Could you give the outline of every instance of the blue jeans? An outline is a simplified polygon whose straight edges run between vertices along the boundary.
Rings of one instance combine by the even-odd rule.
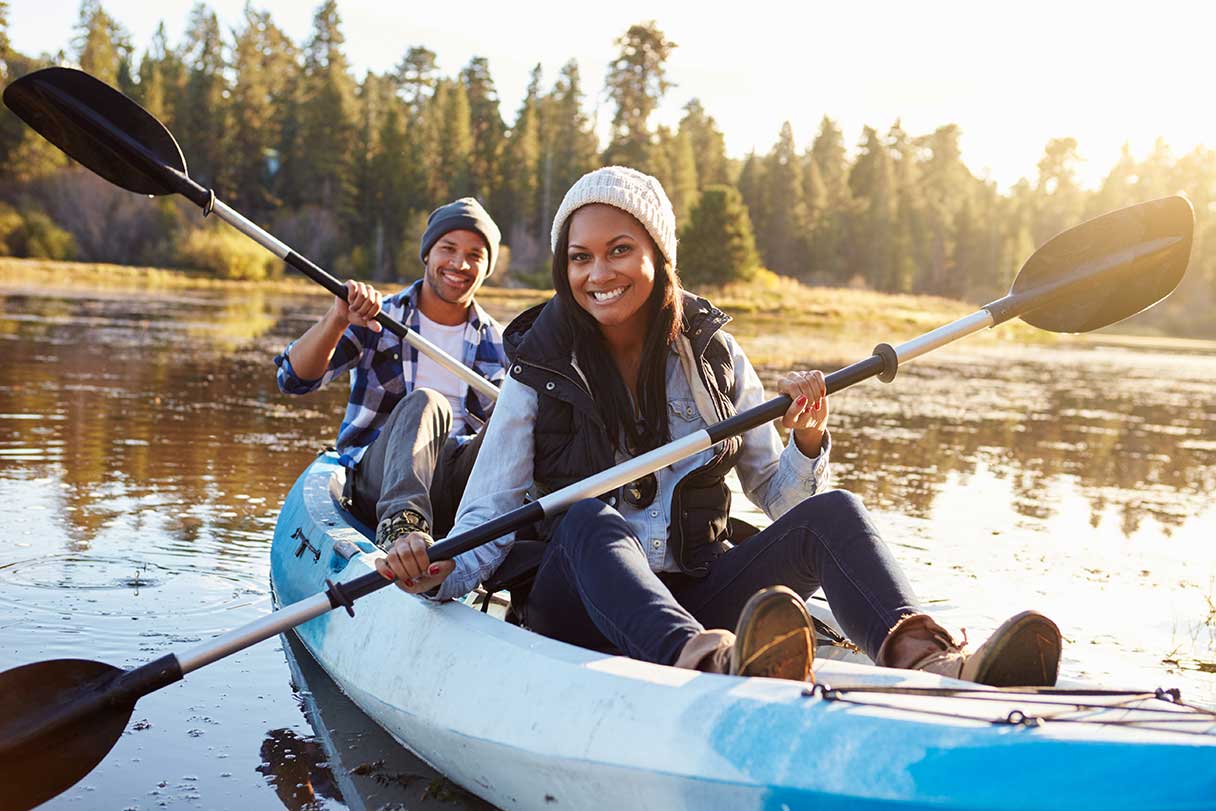
[[[873,659],[890,630],[903,615],[919,612],[912,589],[872,524],[861,501],[848,491],[835,490],[808,498],[769,526],[716,559],[706,577],[651,572],[642,546],[618,511],[591,498],[572,505],[549,541],[527,602],[527,625],[541,634],[593,649],[614,649],[634,658],[669,665],[675,662],[686,642],[707,627],[733,630],[745,603],[758,589],[783,584],[806,598],[822,587],[834,614],[847,635]]]

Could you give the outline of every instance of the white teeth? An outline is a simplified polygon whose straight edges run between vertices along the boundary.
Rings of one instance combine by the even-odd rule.
[[[592,294],[596,301],[603,302],[612,300],[618,297],[624,293],[626,287],[622,286],[608,291],[594,291]]]

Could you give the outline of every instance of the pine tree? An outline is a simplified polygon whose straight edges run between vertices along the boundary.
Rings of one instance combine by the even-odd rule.
[[[606,80],[606,90],[617,108],[613,116],[611,141],[604,155],[604,163],[618,163],[644,169],[650,167],[651,134],[648,120],[672,84],[666,77],[666,62],[676,45],[659,30],[655,21],[631,26],[626,33],[614,42],[620,50],[618,56],[610,65]]]
[[[783,125],[777,142],[765,160],[765,216],[760,225],[761,246],[766,266],[777,272],[795,276],[804,274],[807,269],[807,213],[802,185],[802,168],[796,152],[792,127],[787,120]]]
[[[81,69],[108,84],[117,85],[121,63],[131,49],[128,35],[118,23],[105,12],[98,0],[82,0],[77,23],[74,44],[77,61]]]
[[[765,192],[766,182],[764,161],[752,151],[745,160],[740,170],[737,188],[748,211],[750,221],[755,225],[757,246],[763,256],[764,248],[761,224],[767,221],[768,213],[768,200]]]
[[[916,145],[897,119],[887,134],[887,145],[892,157],[896,198],[896,217],[894,238],[895,264],[893,289],[903,293],[916,289],[922,269],[928,264],[923,239],[925,231],[924,202],[920,187],[920,170]]]
[[[1078,161],[1077,142],[1074,138],[1056,138],[1049,141],[1038,164],[1038,180],[1036,188],[1038,207],[1034,230],[1034,236],[1037,244],[1042,244],[1052,236],[1076,223],[1083,210],[1082,195],[1075,178],[1075,166]]]
[[[923,201],[919,243],[923,249],[917,289],[928,292],[943,293],[953,286],[951,278],[955,265],[955,223],[960,207],[975,194],[976,181],[961,159],[960,128],[954,124],[938,127],[933,133],[914,139],[914,144],[925,155],[918,164],[919,176],[918,184]]]
[[[25,125],[6,108],[0,115],[0,180],[8,179],[13,173],[11,165],[11,157],[24,136]],[[12,50],[8,32],[9,24],[9,6],[7,0],[0,0],[0,82],[5,86],[15,78],[12,62],[14,54]]]
[[[817,164],[827,191],[829,207],[843,207],[848,199],[848,179],[849,171],[843,133],[831,118],[824,116],[810,150],[810,156]]]
[[[438,123],[439,182],[436,200],[444,202],[472,194],[471,171],[473,160],[473,138],[469,102],[463,83],[456,81],[442,80],[435,97]]]
[[[65,155],[21,120],[6,107],[0,109],[0,182],[19,184],[54,172],[68,162]],[[0,0],[0,79],[5,83],[38,68],[46,66],[45,60],[29,58],[13,49],[8,34],[8,3]]]
[[[807,214],[807,221],[809,229],[813,231],[819,226],[829,213],[829,200],[827,187],[818,164],[809,152],[802,157],[802,179],[804,198]]]
[[[504,171],[504,188],[508,201],[499,221],[511,247],[513,265],[530,270],[540,269],[548,252],[548,241],[537,236],[543,234],[544,226],[539,213],[541,158],[541,129],[540,92],[541,66],[539,62],[533,69],[530,82],[508,138]]]
[[[860,207],[859,214],[854,218],[850,254],[853,271],[861,274],[871,286],[884,290],[895,290],[897,285],[895,225],[896,209],[896,195],[893,164],[890,153],[874,128],[868,126],[863,129],[862,141],[858,157],[849,175],[848,182],[850,190]]]
[[[302,126],[317,193],[316,198],[333,211],[342,205],[350,166],[349,147],[354,129],[353,114],[355,87],[343,52],[344,36],[341,32],[336,0],[327,0],[316,13],[313,37],[306,46],[304,57],[305,92],[303,102],[305,116]]]
[[[287,36],[273,23],[268,12],[257,12],[248,5],[245,10],[244,27],[236,33],[233,64],[235,80],[228,103],[231,128],[230,149],[227,157],[235,181],[231,194],[236,205],[256,219],[266,216],[277,202],[273,192],[273,181],[278,159],[277,148],[282,139],[282,126],[295,74],[298,70],[297,49]]]
[[[314,15],[313,33],[303,49],[303,69],[298,91],[285,118],[283,163],[279,173],[285,178],[281,187],[285,203],[294,207],[319,207],[318,215],[340,221],[349,221],[353,190],[351,186],[352,146],[355,140],[355,85],[342,50],[344,41],[336,0],[326,0]],[[328,262],[345,251],[344,241],[331,239],[319,246],[322,262]],[[314,236],[325,227],[320,221],[314,221],[309,232]]]
[[[804,196],[807,215],[807,227],[805,277],[812,282],[839,281],[843,275],[841,271],[841,240],[839,234],[839,225],[843,220],[843,212],[830,208],[828,191],[817,163],[809,151],[802,158]]]
[[[1087,217],[1091,217],[1137,201],[1138,187],[1138,168],[1137,163],[1131,154],[1129,145],[1125,142],[1122,147],[1119,159],[1104,180],[1098,192],[1090,197],[1087,204]]]
[[[176,105],[170,101],[177,97],[184,72],[179,58],[169,45],[163,20],[154,33],[151,44],[142,57],[138,70],[139,82],[134,98],[146,109],[172,130],[174,126],[173,113]]]
[[[423,106],[433,95],[438,83],[438,70],[436,62],[436,53],[422,46],[411,46],[395,69],[395,76],[400,87],[402,96],[412,115],[416,117]]]
[[[1171,149],[1163,137],[1159,137],[1155,140],[1153,148],[1139,165],[1138,185],[1145,199],[1161,197],[1174,193],[1193,184],[1193,178],[1177,178],[1176,162]],[[1075,154],[1064,159],[1070,166],[1079,159]],[[1075,191],[1076,185],[1074,180],[1070,185]]]
[[[684,221],[695,205],[698,195],[698,179],[697,168],[691,139],[685,130],[672,131],[660,126],[657,147],[657,151],[661,154],[663,162],[661,171],[657,174],[673,205],[677,223]]]
[[[848,248],[847,243],[853,205],[847,181],[849,171],[842,133],[833,120],[825,116],[810,147],[803,157],[804,195],[807,201],[807,211],[810,229],[807,251],[807,278],[819,278],[839,284],[849,281],[850,271],[847,259]]]
[[[406,278],[416,266],[417,258],[413,256],[413,246],[404,244],[402,239],[411,210],[410,188],[411,168],[409,164],[406,131],[406,112],[399,103],[387,104],[380,118],[380,125],[377,140],[378,147],[372,162],[372,173],[379,183],[379,192],[374,213],[376,249],[373,255],[373,271],[375,279]]]
[[[9,4],[7,0],[0,0],[0,79],[5,85],[14,78],[11,73],[9,66],[11,55],[11,44],[8,32],[9,24]]]
[[[133,97],[137,90],[137,82],[133,65],[133,49],[128,46],[120,54],[115,86],[120,92],[129,97]]]
[[[187,70],[184,91],[179,95],[174,118],[178,128],[177,134],[192,177],[205,185],[218,186],[221,193],[227,195],[226,160],[229,109],[225,99],[227,92],[225,73],[226,67],[218,18],[201,1],[192,10],[182,50],[182,58]]]
[[[712,185],[702,190],[697,204],[692,210],[688,224],[682,232],[680,246],[680,272],[689,284],[722,284],[733,281],[747,281],[754,277],[759,264],[749,217],[741,196],[732,186]]]
[[[710,185],[727,184],[731,182],[729,175],[729,162],[726,158],[724,136],[718,128],[714,118],[706,113],[699,99],[693,98],[684,107],[685,114],[679,124],[679,129],[690,141],[695,163],[699,189]]]
[[[389,236],[384,217],[385,179],[379,175],[377,161],[382,149],[380,138],[382,131],[381,123],[389,108],[398,104],[395,80],[380,77],[370,70],[358,88],[355,106],[355,137],[352,145],[350,174],[351,206],[344,224],[352,246],[346,261],[353,273],[385,281],[388,277]]]
[[[471,126],[472,150],[469,177],[470,193],[489,206],[500,183],[500,164],[506,137],[506,127],[501,116],[497,91],[489,70],[488,62],[484,57],[474,56],[459,75],[468,100]]]
[[[538,232],[543,241],[562,196],[578,178],[597,165],[598,143],[589,121],[582,108],[583,100],[579,70],[576,62],[572,59],[562,69],[553,87],[542,103],[542,123],[539,189],[540,197]]]

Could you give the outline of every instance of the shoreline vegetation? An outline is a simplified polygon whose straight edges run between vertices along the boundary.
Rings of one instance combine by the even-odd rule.
[[[681,227],[681,274],[693,289],[754,280],[762,267],[807,285],[987,302],[1001,294],[1031,251],[1059,233],[1107,211],[1181,192],[1188,196],[1197,215],[1189,271],[1176,294],[1129,329],[1192,338],[1216,338],[1216,150],[1199,145],[1177,156],[1163,137],[1142,160],[1125,147],[1098,187],[1087,190],[1077,178],[1083,148],[1072,136],[1048,139],[1035,173],[1004,189],[963,161],[961,119],[920,132],[866,122],[856,140],[826,113],[813,134],[783,123],[770,149],[728,156],[725,134],[701,99],[688,98],[679,121],[657,126],[651,119],[672,89],[668,68],[690,63],[654,20],[631,25],[617,40],[602,90],[585,87],[578,60],[572,58],[554,75],[537,62],[515,116],[504,110],[487,57],[473,54],[463,69],[444,75],[438,53],[421,43],[406,46],[399,64],[382,72],[354,70],[348,60],[338,0],[318,3],[310,33],[293,40],[267,13],[247,6],[240,23],[227,29],[204,1],[193,6],[183,38],[174,43],[162,23],[141,55],[120,22],[96,0],[83,0],[73,40],[59,53],[23,54],[7,41],[1,1],[0,72],[8,81],[50,65],[76,66],[127,95],[176,134],[191,177],[335,275],[386,282],[411,265],[429,213],[439,202],[472,195],[493,212],[502,234],[501,278],[546,280],[552,217],[564,189],[597,166],[619,164],[643,170],[663,183]],[[206,270],[220,278],[260,280],[277,276],[277,262],[264,251],[176,195],[143,200],[74,163],[14,115],[0,112],[0,255]],[[610,113],[612,126],[604,143],[595,121]],[[801,294],[766,283],[774,298]],[[753,292],[732,297],[751,313]]]
[[[869,354],[877,340],[899,343],[974,311],[978,304],[925,295],[895,294],[856,289],[812,287],[778,274],[762,272],[751,281],[699,287],[695,290],[737,319],[731,328],[746,344],[757,365],[772,366],[799,360],[810,350],[816,362],[826,366],[846,364]],[[97,292],[139,291],[162,295],[180,291],[208,291],[223,295],[251,293],[322,299],[330,295],[316,284],[295,274],[259,281],[220,280],[207,272],[97,263],[0,257],[0,295],[70,290]],[[1185,339],[1135,333],[1122,324],[1115,332],[1076,336],[1055,336],[1016,321],[969,338],[965,347],[983,349],[1012,344],[1063,344],[1079,346],[1107,346],[1138,350],[1216,353],[1216,341]],[[477,299],[497,317],[507,319],[549,296],[548,290],[484,286]],[[383,285],[388,293],[399,283]]]

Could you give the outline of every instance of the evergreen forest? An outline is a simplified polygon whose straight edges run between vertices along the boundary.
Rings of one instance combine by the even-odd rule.
[[[354,76],[336,0],[323,0],[305,42],[293,42],[267,13],[247,5],[239,25],[227,31],[204,2],[193,7],[182,41],[170,42],[163,22],[150,42],[138,46],[98,0],[82,0],[73,40],[56,54],[24,55],[8,36],[8,3],[0,0],[0,79],[4,83],[52,63],[79,67],[131,96],[169,127],[180,143],[191,176],[304,255],[340,276],[355,276],[391,286],[420,272],[416,247],[429,210],[465,194],[479,198],[500,224],[506,244],[496,283],[548,286],[550,220],[568,186],[583,173],[604,163],[625,163],[659,177],[671,197],[681,226],[680,271],[689,286],[746,280],[765,269],[813,285],[941,295],[981,303],[1002,294],[1027,256],[1056,232],[1111,209],[1176,192],[1187,193],[1199,216],[1190,272],[1168,304],[1149,313],[1144,327],[1173,335],[1216,337],[1216,151],[1204,147],[1176,156],[1163,138],[1142,161],[1126,149],[1097,189],[1084,189],[1076,178],[1079,144],[1068,136],[1045,143],[1036,173],[1005,190],[972,172],[961,159],[962,118],[925,133],[907,132],[898,121],[865,127],[854,144],[827,113],[808,141],[800,144],[787,122],[767,152],[730,156],[712,112],[696,98],[687,99],[677,126],[653,125],[659,104],[677,91],[666,70],[677,47],[654,22],[640,22],[620,34],[603,90],[611,117],[609,142],[601,144],[586,101],[602,89],[585,87],[574,57],[553,77],[536,66],[518,109],[503,111],[488,60],[475,56],[453,77],[440,73],[436,53],[423,43],[406,47],[392,71]],[[254,279],[281,272],[259,248],[175,198],[140,199],[75,166],[5,109],[0,113],[0,254],[202,270],[226,277]]]

